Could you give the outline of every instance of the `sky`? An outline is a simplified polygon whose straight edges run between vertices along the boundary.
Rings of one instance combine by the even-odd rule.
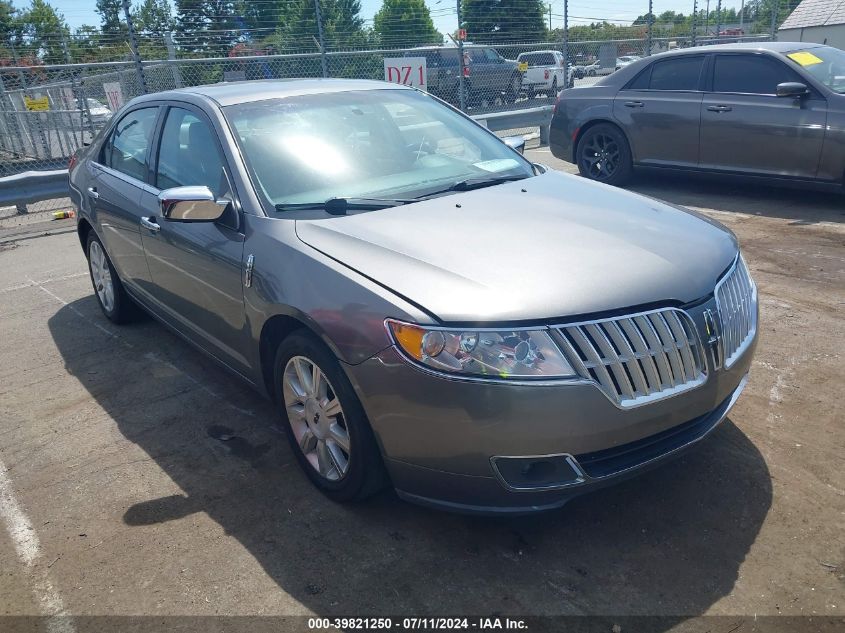
[[[646,13],[648,9],[648,0],[607,0],[602,3],[589,0],[569,0],[570,26],[604,20],[621,23],[629,24],[638,16]],[[62,13],[72,30],[83,24],[99,25],[99,17],[94,10],[94,0],[50,0],[51,4]],[[426,0],[437,28],[442,33],[452,32],[456,27],[456,0]],[[671,9],[688,15],[692,10],[693,0],[653,0],[655,15]],[[551,0],[552,10],[552,28],[562,27],[564,0]],[[382,5],[382,0],[361,0],[363,17],[369,21]],[[735,8],[739,10],[742,0],[722,0],[723,9]],[[24,0],[14,0],[16,7],[23,7],[29,3]],[[708,0],[698,0],[699,8],[703,9]],[[711,10],[715,10],[717,0],[710,0]]]

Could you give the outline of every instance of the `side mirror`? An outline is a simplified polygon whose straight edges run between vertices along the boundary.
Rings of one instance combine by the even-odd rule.
[[[217,201],[208,187],[204,186],[184,186],[167,189],[161,192],[158,197],[162,217],[170,221],[189,222],[213,222],[219,220],[228,206],[228,201]]]
[[[524,154],[525,145],[525,141],[524,136],[509,136],[502,139],[504,143],[521,154]]]
[[[796,82],[785,82],[777,85],[776,90],[776,95],[779,97],[791,97],[796,98],[805,96],[809,94],[809,89],[804,83]]]

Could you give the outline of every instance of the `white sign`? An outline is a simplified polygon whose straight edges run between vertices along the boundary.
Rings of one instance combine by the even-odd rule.
[[[400,58],[384,58],[384,64],[385,80],[389,82],[415,87],[425,91],[427,88],[427,61],[425,57],[404,57]]]
[[[124,103],[121,87],[119,82],[110,82],[102,84],[110,109],[115,113]]]

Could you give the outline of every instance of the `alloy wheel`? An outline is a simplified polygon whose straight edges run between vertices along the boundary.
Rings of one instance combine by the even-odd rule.
[[[91,275],[98,298],[106,312],[113,312],[115,305],[115,295],[114,286],[107,257],[104,250],[97,240],[91,242],[89,250],[89,256]]]
[[[351,446],[347,425],[339,398],[327,377],[315,362],[304,356],[294,356],[286,364],[282,378],[282,387],[284,403],[296,442],[311,466],[323,477],[331,481],[338,481],[348,473]]]
[[[583,170],[592,180],[605,180],[611,177],[617,169],[621,155],[620,148],[615,138],[605,134],[593,134],[587,139],[582,150],[580,159]]]

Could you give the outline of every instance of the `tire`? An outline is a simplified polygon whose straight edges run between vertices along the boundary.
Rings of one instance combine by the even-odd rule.
[[[362,406],[335,356],[316,336],[303,329],[294,332],[284,339],[277,349],[274,366],[274,393],[281,413],[282,423],[300,466],[314,485],[332,500],[339,502],[361,501],[381,490],[388,481],[379,449]],[[321,374],[316,392],[323,397],[313,397],[314,390],[312,386],[315,365]]]
[[[122,324],[130,321],[136,313],[136,307],[126,292],[122,283],[101,241],[92,229],[89,233],[86,246],[86,253],[90,275],[95,296],[102,311],[109,320],[116,324]]]
[[[620,129],[612,124],[602,123],[589,128],[582,136],[577,145],[575,157],[578,168],[581,175],[592,180],[615,186],[620,186],[629,180],[633,171],[631,152],[627,139]]]

